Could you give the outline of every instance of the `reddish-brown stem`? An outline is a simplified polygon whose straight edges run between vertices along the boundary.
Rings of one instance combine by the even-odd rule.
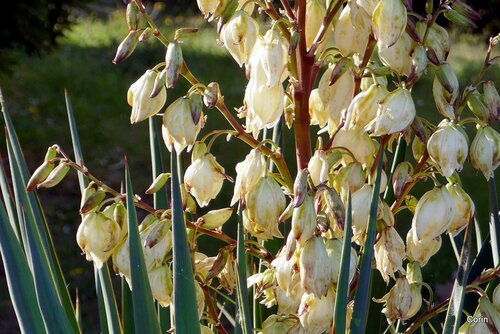
[[[282,5],[289,20],[291,21],[295,21],[295,19],[296,19],[293,11],[288,0],[280,0],[280,2]]]
[[[307,51],[305,33],[306,1],[298,1],[296,5],[297,10],[296,14],[300,37],[296,51],[298,71],[298,82],[294,87],[293,96],[295,107],[295,118],[294,127],[297,165],[297,169],[303,169],[307,167],[311,154],[311,147],[310,130],[309,126],[310,120],[308,101],[313,82],[311,74],[314,63],[314,55],[309,55]]]
[[[370,34],[369,38],[363,57],[362,62],[359,67],[361,69],[359,73],[356,73],[355,77],[355,81],[354,90],[353,96],[355,96],[359,93],[361,86],[361,82],[363,75],[363,71],[370,59],[376,44],[376,41],[373,35],[374,34]]]
[[[228,333],[222,325],[220,321],[209,289],[207,285],[203,284],[202,287],[207,307],[208,313],[215,323],[215,327],[216,327],[218,332],[222,334],[226,334]]]

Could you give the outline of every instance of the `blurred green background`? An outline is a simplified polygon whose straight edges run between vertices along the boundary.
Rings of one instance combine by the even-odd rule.
[[[27,54],[25,49],[15,48],[3,53],[3,58],[7,59],[0,68],[0,84],[12,115],[31,170],[35,169],[42,161],[47,147],[56,142],[68,152],[72,152],[64,101],[64,89],[67,88],[72,98],[86,164],[93,174],[119,190],[123,174],[123,156],[128,155],[135,191],[147,201],[152,199],[143,193],[151,181],[148,129],[147,121],[133,126],[129,124],[130,108],[125,100],[128,87],[145,71],[163,60],[165,49],[154,40],[139,45],[132,57],[119,66],[111,63],[117,46],[127,33],[122,4],[103,1],[102,5],[91,8],[73,18],[73,23],[65,33],[55,38],[58,45],[55,49],[48,48],[40,55]],[[205,84],[211,81],[219,82],[226,102],[230,109],[241,106],[246,80],[244,72],[228,55],[225,49],[217,45],[215,27],[204,22],[191,8],[188,15],[177,15],[167,7],[158,3],[153,11],[154,17],[169,38],[178,27],[200,27],[198,34],[184,43],[183,52],[192,72]],[[97,325],[97,311],[93,298],[93,272],[91,264],[86,262],[75,242],[75,235],[79,222],[79,190],[74,172],[56,188],[39,192],[58,250],[71,292],[80,289],[84,323]],[[449,60],[463,87],[474,79],[480,68],[486,51],[487,33],[472,34],[463,30],[452,30],[453,44]],[[467,162],[462,175],[466,188],[476,203],[483,231],[487,230],[487,185],[482,174],[474,171]],[[457,265],[447,238],[443,237],[443,244],[448,245],[439,257],[435,256],[424,269],[424,278],[434,284],[446,284]],[[235,140],[228,142],[221,136],[211,150],[229,175],[235,176],[234,164],[243,159],[247,148]],[[431,70],[414,88],[413,94],[419,115],[436,122],[442,117],[435,110],[431,89],[433,75]],[[0,333],[18,332],[13,310],[9,301],[4,275],[0,275]],[[216,110],[205,110],[208,122],[202,134],[217,128],[228,128],[227,124]],[[229,201],[233,187],[226,181],[221,196],[210,208],[223,208]],[[185,93],[189,87],[182,78],[177,88],[168,91],[168,104]],[[293,139],[289,131],[285,131],[285,152],[294,166]],[[487,77],[500,84],[500,72],[497,68],[488,72]],[[410,228],[410,216],[400,215],[397,223]],[[428,183],[416,188],[417,196],[432,186]],[[0,153],[5,157],[5,147],[0,145]],[[88,327],[85,331],[96,332],[96,327]],[[411,150],[407,150],[407,157],[411,157]]]

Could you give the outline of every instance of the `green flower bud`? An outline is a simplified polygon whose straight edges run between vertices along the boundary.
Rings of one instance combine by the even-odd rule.
[[[486,81],[483,85],[484,94],[483,97],[485,103],[488,107],[491,118],[498,120],[500,117],[500,98],[499,94],[492,81]]]
[[[128,27],[130,31],[137,30],[139,25],[140,20],[140,16],[139,9],[136,3],[132,1],[131,2],[127,4],[126,11],[126,19]]]
[[[381,0],[374,10],[372,18],[372,26],[374,35],[377,41],[383,46],[388,48],[395,44],[405,30],[407,21],[407,13],[406,8],[401,0]]]
[[[206,214],[199,218],[198,221],[201,227],[209,229],[216,229],[222,226],[228,221],[231,216],[233,212],[233,208],[223,208],[225,209],[214,210],[210,211]]]
[[[160,173],[155,179],[151,185],[145,192],[147,194],[153,194],[157,192],[162,188],[163,188],[168,180],[171,176],[171,174],[169,173]]]
[[[137,81],[130,86],[127,95],[127,100],[132,109],[130,120],[132,124],[142,121],[158,113],[163,107],[166,101],[167,94],[164,86],[157,95],[153,98],[150,97],[153,90],[158,73],[154,71],[148,70]]]
[[[58,150],[58,149],[57,145],[52,145],[54,146],[49,147],[45,156],[44,161],[49,161],[53,159],[57,156]]]
[[[91,211],[92,211],[99,206],[99,204],[103,201],[106,196],[106,192],[102,190],[98,190],[91,193],[83,203],[80,208],[80,214],[83,215]]]
[[[177,42],[173,42],[168,45],[165,58],[166,82],[166,88],[174,88],[178,79],[180,73],[180,69],[184,62],[182,52],[181,45]]]
[[[107,261],[113,252],[119,241],[120,233],[120,228],[116,222],[110,219],[103,213],[91,212],[84,216],[84,218],[78,229],[76,237],[78,245],[86,255],[87,261],[93,261],[99,269],[102,267],[103,263]]]
[[[44,188],[50,188],[55,186],[61,182],[68,172],[69,172],[70,168],[66,162],[61,161],[49,174],[45,180],[37,185],[37,189]]]
[[[47,178],[51,173],[54,168],[55,164],[53,162],[45,161],[44,162],[44,163],[36,169],[31,177],[28,182],[26,188],[27,191],[32,191],[36,189],[38,185],[45,181]]]
[[[475,90],[467,96],[467,104],[469,108],[473,113],[474,115],[484,122],[488,122],[490,117],[490,112],[488,108],[483,102],[481,96],[481,94],[476,90]]]
[[[140,34],[141,36],[142,30],[131,30],[128,34],[120,44],[117,49],[116,54],[112,62],[114,64],[118,64],[126,59],[132,54],[136,47],[139,40]]]

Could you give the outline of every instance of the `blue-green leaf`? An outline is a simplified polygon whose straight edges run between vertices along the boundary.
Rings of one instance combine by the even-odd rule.
[[[250,315],[250,310],[248,298],[248,293],[246,273],[246,256],[244,243],[245,239],[243,225],[243,215],[240,204],[238,211],[238,222],[237,245],[237,281],[236,279],[237,287],[237,301],[239,316],[234,319],[240,319],[240,321],[237,320],[237,324],[240,328],[243,334],[249,334],[253,333],[252,325]]]
[[[349,279],[351,247],[352,210],[351,194],[349,191],[346,213],[346,221],[344,229],[344,236],[339,275],[338,280],[336,296],[334,316],[335,333],[345,333],[346,325],[346,315],[348,300]]]
[[[457,334],[461,324],[461,319],[463,311],[464,298],[467,285],[467,281],[472,260],[471,253],[472,242],[471,233],[472,229],[470,220],[465,231],[464,241],[460,256],[460,262],[449,303],[444,326],[443,327],[443,334]]]
[[[374,251],[374,247],[376,232],[376,222],[381,180],[383,156],[383,147],[381,147],[379,153],[375,183],[373,189],[370,207],[370,214],[367,229],[365,243],[363,249],[363,254],[361,258],[360,271],[354,304],[354,308],[350,328],[352,334],[364,334],[366,331],[366,323],[369,310],[371,295],[372,269],[372,263]]]
[[[95,282],[98,301],[101,329],[102,333],[120,333],[121,329],[115,295],[112,284],[108,266],[104,265],[99,270],[95,265],[94,268],[96,278]],[[65,90],[65,99],[72,144],[75,157],[75,161],[79,164],[83,165],[83,155],[80,143],[76,122],[74,116],[73,108],[69,94],[67,90]],[[88,178],[80,172],[78,175],[80,190],[82,194],[88,183]]]
[[[18,321],[20,328],[23,333],[44,333],[44,325],[40,310],[36,301],[36,295],[32,276],[26,259],[23,255],[23,249],[15,235],[12,226],[8,223],[9,219],[5,210],[4,204],[0,200],[0,250],[5,271],[5,275],[11,299]]]
[[[171,158],[171,166],[172,178],[171,182],[172,198],[172,212],[173,248],[173,308],[176,332],[188,334],[200,334],[200,329],[199,318],[197,308],[193,273],[186,231],[186,227],[182,207],[182,203],[176,154],[172,151]]]
[[[156,314],[146,266],[141,242],[139,235],[137,214],[134,203],[134,198],[129,169],[126,165],[125,175],[126,193],[126,199],[128,226],[128,238],[130,250],[131,283],[132,287],[132,296],[134,315],[135,333],[146,333],[157,334],[161,333],[159,323]],[[185,333],[181,331],[178,333]]]

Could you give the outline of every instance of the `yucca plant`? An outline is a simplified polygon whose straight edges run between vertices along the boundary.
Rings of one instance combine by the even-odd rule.
[[[470,333],[496,333],[500,330],[499,241],[500,228],[494,172],[500,161],[500,136],[494,127],[499,118],[500,98],[493,82],[483,79],[485,72],[497,62],[494,50],[500,36],[491,37],[483,68],[468,86],[461,88],[447,58],[451,45],[447,30],[435,22],[443,15],[451,24],[474,25],[479,15],[463,1],[445,0],[434,9],[432,1],[426,1],[425,12],[414,11],[411,2],[398,0],[361,0],[241,1],[197,0],[200,10],[208,21],[216,23],[221,43],[240,66],[245,66],[248,78],[242,105],[234,114],[225,103],[218,82],[200,83],[183,58],[182,46],[197,29],[183,28],[162,33],[140,0],[129,1],[125,17],[130,31],[118,48],[114,63],[123,62],[145,39],[154,39],[165,46],[165,61],[147,70],[130,88],[126,97],[132,109],[130,123],[149,121],[152,183],[145,193],[153,196],[152,204],[133,192],[131,174],[125,158],[124,189],[112,189],[85,166],[70,97],[65,93],[74,158],[58,145],[49,146],[44,162],[30,176],[5,101],[1,95],[9,167],[0,171],[2,198],[0,209],[0,246],[11,297],[22,332],[81,333],[79,303],[71,298],[36,190],[54,187],[72,170],[77,170],[82,197],[76,242],[93,265],[102,333],[308,333],[411,333],[415,332]],[[444,237],[449,237],[457,252],[458,269],[451,297],[437,304],[421,270],[433,256],[439,257]],[[480,231],[475,216],[486,205],[474,201],[462,188],[459,172],[468,161],[483,174],[489,186],[489,232]],[[242,141],[250,146],[247,157],[233,168],[223,167],[211,152],[212,145],[221,135]],[[425,119],[412,99],[412,89],[424,75],[435,75],[430,90],[442,119],[437,125]],[[202,133],[208,108],[220,111],[231,127]],[[228,207],[205,209],[220,194],[223,182],[234,182],[234,192]],[[281,136],[289,128],[295,140],[296,176],[291,173],[293,161],[286,161]],[[192,86],[184,95],[166,106],[167,92],[183,77]],[[206,256],[201,235],[226,243],[215,256]],[[414,185],[422,183],[428,190],[419,200],[411,194]],[[470,144],[464,125],[476,124],[474,139]],[[171,153],[169,167],[162,152],[164,144]],[[179,157],[191,157],[191,164],[184,169]],[[227,225],[236,225],[236,236],[227,233]],[[148,213],[139,224],[136,209]],[[122,291],[115,291],[113,281],[121,279]],[[475,233],[478,254],[473,253],[472,241]],[[466,297],[478,293],[479,300]],[[406,153],[411,144],[413,157]],[[243,126],[235,116],[245,119]],[[162,116],[161,131],[157,121]]]

